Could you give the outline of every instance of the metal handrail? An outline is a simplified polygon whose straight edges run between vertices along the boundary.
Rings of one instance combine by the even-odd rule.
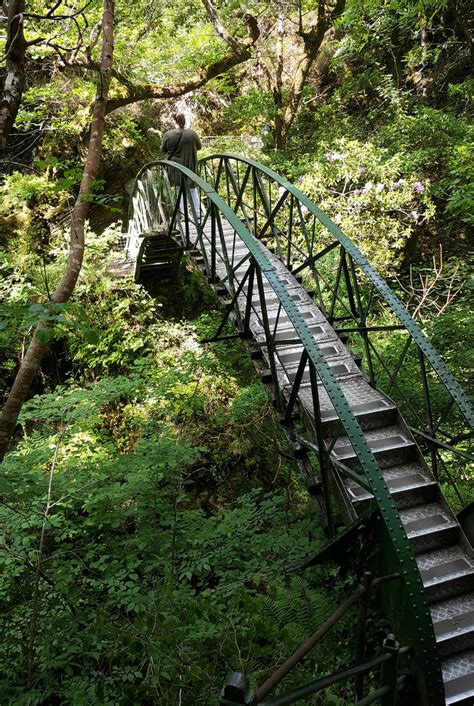
[[[358,665],[353,666],[304,685],[293,690],[281,696],[276,697],[266,701],[257,701],[258,706],[288,706],[330,687],[344,680],[363,675],[377,667],[386,665],[396,660],[396,656],[386,652],[370,660]],[[364,698],[355,702],[354,706],[366,706],[379,700],[384,696],[390,694],[393,690],[390,685],[384,685]],[[404,683],[406,679],[406,675],[401,675],[397,678],[396,685],[397,692]],[[402,656],[408,653],[411,648],[407,646],[398,649],[398,656]]]
[[[258,702],[265,698],[296,665],[300,662],[361,597],[367,590],[363,584],[359,584],[355,591],[348,597],[318,629],[315,633],[292,654],[258,689],[256,693]]]
[[[335,624],[339,622],[356,602],[361,599],[357,624],[356,647],[356,658],[359,663],[363,660],[365,649],[365,625],[367,617],[367,609],[371,591],[378,586],[400,578],[400,574],[394,574],[373,578],[371,572],[366,572],[357,587],[352,593],[331,615],[256,691],[256,699],[259,704],[320,641],[331,629]],[[330,679],[332,684],[352,675],[356,676],[364,673],[372,667],[362,668],[360,664],[350,669],[351,674],[345,674],[337,679],[335,674],[325,678],[317,683]],[[372,661],[370,665],[374,666],[383,662]],[[321,685],[318,690],[326,687]]]

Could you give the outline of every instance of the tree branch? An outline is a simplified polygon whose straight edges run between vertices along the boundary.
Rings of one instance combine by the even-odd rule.
[[[202,2],[210,20],[219,36],[224,40],[233,51],[238,51],[240,47],[240,43],[239,40],[232,36],[223,25],[213,5],[212,0],[202,0]]]
[[[88,0],[82,8],[71,14],[65,15],[53,15],[54,11],[62,4],[62,0],[59,0],[54,7],[49,10],[46,15],[42,15],[34,13],[23,13],[23,17],[28,18],[40,20],[63,20],[72,19],[82,14],[92,2],[92,0]]]
[[[189,80],[170,86],[162,86],[155,84],[135,84],[123,73],[115,69],[111,70],[111,76],[124,88],[111,91],[111,96],[107,103],[107,113],[133,103],[148,99],[170,99],[177,98],[201,87],[214,78],[226,72],[235,66],[240,64],[251,58],[251,44],[242,44],[237,51],[232,51],[208,66],[201,69]],[[98,72],[100,66],[94,62],[87,63],[71,62],[66,64],[66,68]]]

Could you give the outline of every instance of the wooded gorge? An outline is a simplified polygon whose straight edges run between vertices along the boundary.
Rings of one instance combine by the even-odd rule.
[[[180,111],[204,141],[199,158],[226,151],[252,158],[297,186],[353,241],[401,300],[466,391],[472,366],[472,239],[474,191],[473,108],[473,13],[465,0],[261,0],[54,0],[1,0],[0,5],[0,394],[2,405],[0,428],[0,704],[159,704],[165,706],[217,703],[229,671],[244,672],[256,689],[355,589],[373,550],[362,538],[343,554],[295,573],[287,570],[324,548],[329,537],[301,480],[295,450],[239,336],[209,343],[224,312],[207,279],[186,253],[173,279],[119,277],[112,264],[127,231],[134,177],[143,164],[162,158],[161,135],[174,126],[172,116]],[[393,335],[381,339],[384,355],[396,368],[400,354],[406,376],[392,390],[411,409],[422,408],[428,386],[433,394],[432,414],[449,420],[437,481],[456,514],[473,502],[472,467],[467,463],[471,434],[455,409],[448,408],[431,372],[423,388],[414,353],[406,354],[404,333],[380,307],[380,321]],[[288,676],[280,693],[353,664],[355,607]],[[311,697],[306,703],[335,706],[355,703],[353,683],[345,682]],[[372,607],[368,614],[366,655],[374,656],[391,626]],[[377,690],[377,675],[372,671],[364,681],[367,694]],[[465,461],[458,463],[449,455],[449,444],[457,445]],[[304,228],[306,212],[300,208],[297,222]]]

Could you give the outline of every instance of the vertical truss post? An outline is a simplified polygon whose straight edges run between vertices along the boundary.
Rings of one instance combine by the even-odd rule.
[[[312,394],[317,444],[319,451],[318,457],[320,468],[323,491],[328,533],[331,538],[334,534],[334,527],[330,494],[329,483],[329,461],[324,442],[322,430],[322,424],[319,399],[319,394],[317,382],[317,373],[313,362],[309,360],[310,377]]]
[[[255,269],[259,294],[259,298],[265,335],[270,368],[271,373],[275,390],[275,394],[277,407],[280,411],[282,408],[282,400],[275,359],[275,343],[270,331],[270,327],[265,297],[265,291],[263,283],[262,271],[258,265]]]
[[[241,185],[240,176],[240,165],[242,164],[238,160],[236,165],[237,171],[237,181],[236,179],[237,188],[240,189],[240,183]],[[232,185],[234,189],[234,193],[236,198],[236,200],[234,204],[232,208],[232,210],[236,213],[237,209],[237,205],[238,201],[237,196],[237,192],[234,184],[232,181]],[[229,177],[231,174],[233,178],[234,177],[233,170],[229,162]],[[232,206],[231,202],[229,200],[229,205],[231,205]]]
[[[396,706],[397,700],[397,682],[398,674],[399,652],[399,644],[394,634],[388,634],[383,643],[383,650],[387,653],[391,655],[392,659],[384,663],[381,670],[381,687],[390,686],[390,691],[381,698],[381,706]]]
[[[312,237],[310,238],[304,217],[301,204],[298,200],[297,206],[300,222],[303,233],[304,239],[306,245],[308,256],[311,256],[312,252]]]
[[[423,351],[417,346],[422,376],[423,391],[425,406],[425,413],[428,432],[431,437],[435,438],[432,410],[426,368]],[[432,461],[432,470],[437,481],[438,479],[438,465],[436,448],[430,443],[430,453]]]
[[[199,208],[199,213],[197,212],[194,200],[192,197],[191,190],[192,188],[196,188],[195,189],[199,196],[199,193],[197,187],[191,187],[191,183],[188,179],[186,184],[189,195],[189,199],[192,217],[194,220],[195,225],[198,232],[201,232],[201,241],[202,239],[201,216],[201,208]],[[200,202],[200,195],[199,197],[199,204]]]
[[[250,331],[250,320],[252,305],[253,293],[255,270],[255,262],[253,258],[251,258],[248,273],[248,280],[247,295],[246,306],[243,329],[243,337],[249,337]]]
[[[313,245],[315,234],[316,220],[313,216],[313,222],[312,245],[310,256],[314,259],[311,265],[311,271],[313,276],[317,294],[317,298],[321,311],[326,318],[329,316],[327,310],[324,300],[320,282],[320,276],[316,264],[317,260],[323,257],[327,253],[331,251],[338,244],[333,243],[319,252],[317,257],[314,256],[314,250]]]
[[[356,654],[355,656],[356,664],[363,663],[365,656],[366,632],[366,625],[371,586],[373,577],[371,572],[365,571],[360,584],[364,586],[365,590],[360,599],[358,617],[356,631]],[[359,673],[355,679],[355,688],[357,701],[363,698],[364,673]]]

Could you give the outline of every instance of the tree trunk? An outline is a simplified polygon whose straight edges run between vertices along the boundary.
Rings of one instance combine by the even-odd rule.
[[[324,2],[319,2],[317,21],[315,26],[308,31],[303,29],[301,17],[298,35],[303,38],[304,47],[302,56],[295,71],[293,79],[288,89],[287,94],[286,105],[279,107],[276,104],[275,139],[277,149],[285,149],[289,133],[300,105],[309,72],[318,56],[322,46],[334,36],[330,29],[333,23],[341,15],[345,7],[346,0],[337,0],[331,12],[325,11]]]
[[[305,42],[305,47],[304,54],[297,68],[292,82],[289,88],[286,104],[280,111],[277,111],[278,120],[276,126],[275,142],[278,149],[285,149],[289,133],[300,104],[308,74],[317,56],[324,38],[324,30],[321,29],[311,40],[311,42]]]
[[[0,74],[0,149],[5,148],[11,130],[15,122],[25,85],[25,68],[24,70],[26,47],[23,25],[23,14],[25,10],[25,0],[11,0],[7,7],[7,39],[5,49],[5,64]]]
[[[284,150],[286,147],[286,133],[284,127],[284,100],[283,83],[284,61],[284,19],[282,1],[278,1],[278,22],[277,26],[278,44],[274,83],[272,90],[273,98],[275,109],[275,145],[277,149]]]
[[[84,225],[89,203],[88,196],[93,182],[97,174],[99,165],[108,91],[112,66],[113,42],[114,0],[104,0],[102,23],[103,37],[101,62],[98,87],[93,109],[89,146],[78,196],[71,215],[70,228],[70,240],[68,260],[64,274],[51,299],[51,303],[65,303],[70,297],[76,284],[82,265],[84,250]],[[46,344],[40,342],[37,335],[44,326],[38,326],[19,369],[0,418],[0,462],[7,450],[10,439],[14,431],[21,408],[27,397],[31,385],[40,365],[42,359],[48,348]]]
[[[454,23],[459,33],[464,39],[470,51],[471,58],[474,59],[474,42],[473,38],[474,22],[474,17],[471,4],[462,0],[448,0],[448,6],[453,16]]]

